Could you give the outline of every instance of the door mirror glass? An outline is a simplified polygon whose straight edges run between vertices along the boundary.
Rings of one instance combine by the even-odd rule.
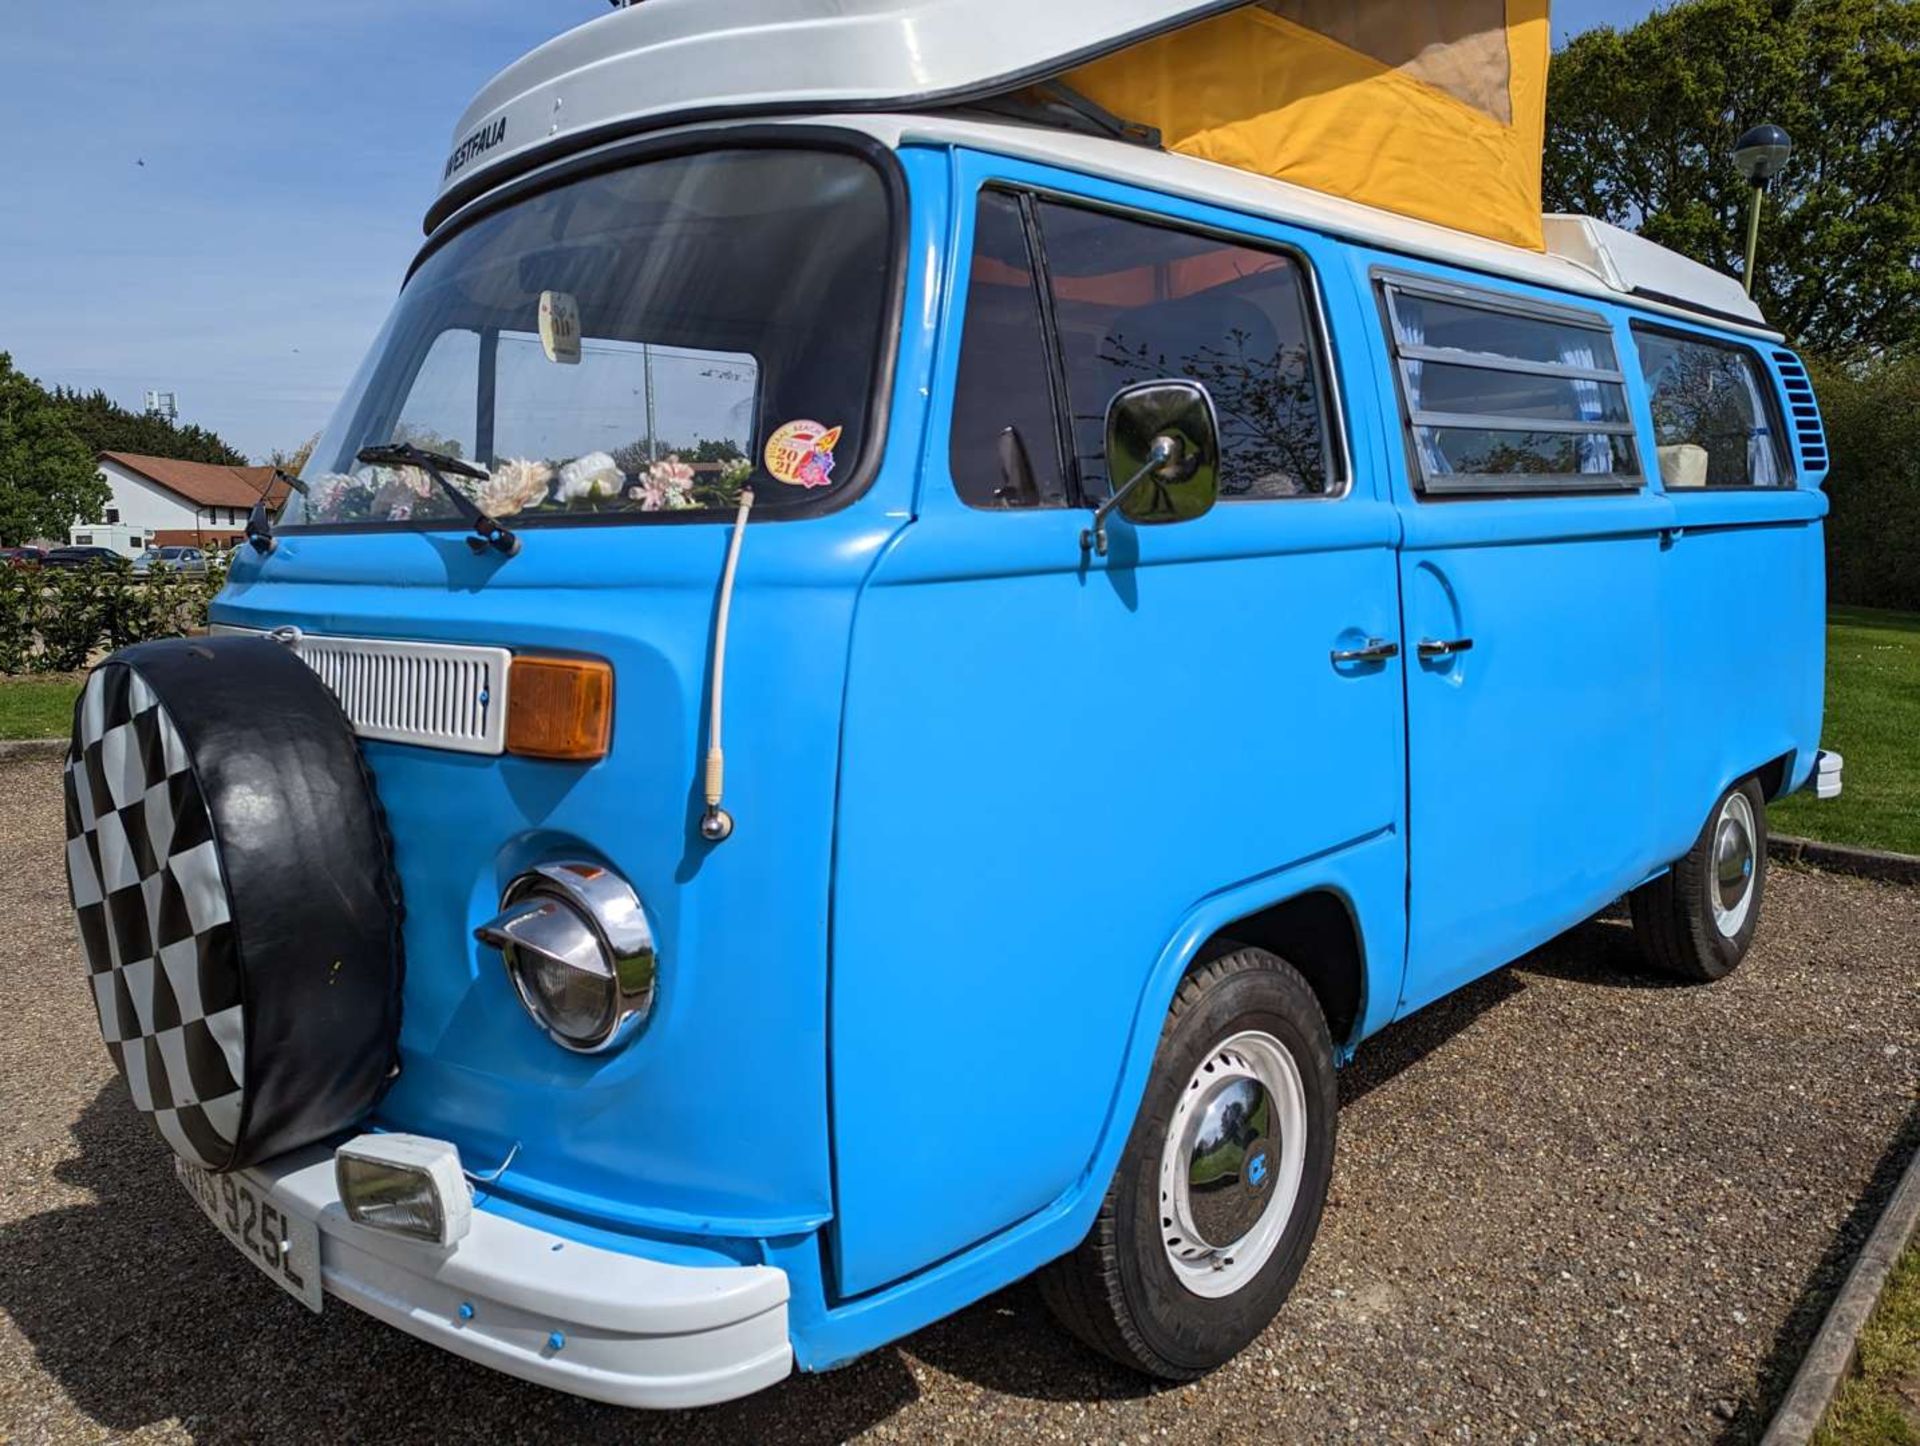
[[[1135,525],[1173,523],[1201,517],[1211,509],[1218,496],[1219,440],[1216,410],[1206,387],[1190,380],[1160,380],[1128,386],[1114,395],[1106,414],[1105,447],[1108,474],[1116,488],[1101,512],[1114,506]]]

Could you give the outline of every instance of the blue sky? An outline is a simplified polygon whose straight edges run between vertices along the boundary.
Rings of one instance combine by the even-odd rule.
[[[413,252],[458,113],[486,78],[543,39],[607,11],[605,0],[341,0],[295,6],[226,0],[7,0],[7,41],[0,48],[0,134],[8,138],[0,227],[0,349],[45,383],[97,388],[134,407],[148,386],[177,391],[184,419],[210,426],[252,456],[295,445],[321,425],[379,323]],[[1555,0],[1555,40],[1599,24],[1629,25],[1655,7],[1651,0]]]

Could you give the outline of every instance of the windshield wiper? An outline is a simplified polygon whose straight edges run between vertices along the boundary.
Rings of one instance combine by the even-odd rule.
[[[364,447],[357,455],[358,462],[376,466],[414,466],[426,473],[471,525],[476,536],[467,539],[469,546],[476,555],[490,547],[509,557],[516,555],[520,548],[519,536],[480,508],[470,497],[447,479],[446,472],[485,482],[490,473],[449,454],[420,448],[410,443],[401,442]]]

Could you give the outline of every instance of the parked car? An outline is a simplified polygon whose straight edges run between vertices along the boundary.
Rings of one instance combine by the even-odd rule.
[[[137,576],[148,576],[157,567],[188,575],[204,576],[208,570],[207,554],[199,547],[167,545],[149,548],[133,560],[132,571]]]
[[[1035,1272],[1056,1316],[1095,1350],[1160,1379],[1190,1379],[1226,1362],[1270,1323],[1306,1262],[1334,1170],[1338,1071],[1372,1035],[1626,897],[1649,967],[1700,984],[1741,965],[1763,914],[1769,798],[1839,788],[1839,759],[1822,749],[1824,438],[1806,369],[1735,281],[1615,228],[1563,217],[1530,249],[1236,169],[1238,132],[1203,159],[1149,143],[1103,107],[1007,92],[1221,7],[1194,0],[827,4],[734,0],[710,34],[696,5],[625,6],[492,80],[461,128],[418,260],[283,513],[238,550],[206,638],[140,645],[96,669],[76,712],[66,861],[104,1039],[213,1229],[312,1311],[341,1301],[475,1361],[560,1390],[637,1406],[710,1403],[870,1352]],[[635,444],[636,416],[672,437],[723,425],[754,466],[724,486]],[[1251,70],[1229,53],[1185,87],[1145,70],[1141,89],[1213,116],[1217,78]]]
[[[127,563],[128,559],[111,548],[100,546],[64,546],[50,549],[42,560],[44,566],[62,568],[79,568]]]
[[[41,547],[30,545],[0,548],[0,563],[10,566],[25,568],[37,567],[43,564],[46,559],[48,550]]]

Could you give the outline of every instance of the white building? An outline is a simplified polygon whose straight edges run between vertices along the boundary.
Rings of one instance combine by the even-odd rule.
[[[274,481],[272,468],[214,465],[120,452],[101,452],[96,459],[100,475],[112,492],[100,518],[77,520],[70,536],[77,542],[81,533],[90,533],[93,543],[138,551],[142,546],[191,545],[209,548],[230,548],[242,540],[248,513],[265,488],[275,506],[285,496],[285,485]]]

